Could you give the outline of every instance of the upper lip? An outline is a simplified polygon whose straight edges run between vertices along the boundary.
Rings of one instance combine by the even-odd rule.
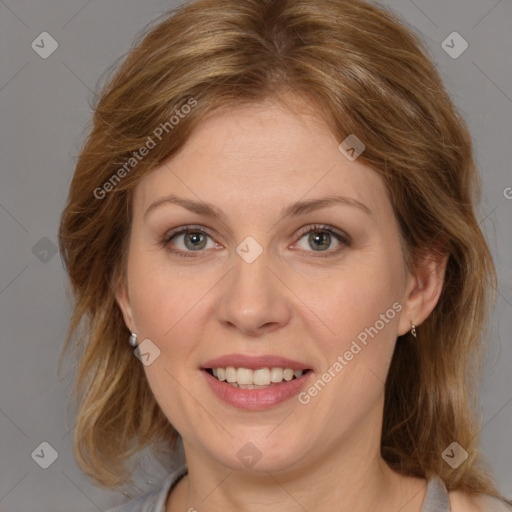
[[[204,369],[225,368],[229,367],[255,369],[278,367],[279,368],[288,368],[296,370],[303,370],[312,369],[309,365],[276,355],[249,356],[242,354],[230,354],[209,360],[202,364],[201,368]]]

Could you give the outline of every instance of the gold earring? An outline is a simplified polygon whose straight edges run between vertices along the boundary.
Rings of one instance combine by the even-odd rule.
[[[416,328],[415,324],[411,322],[411,331],[410,331],[412,335],[416,338],[417,337]]]

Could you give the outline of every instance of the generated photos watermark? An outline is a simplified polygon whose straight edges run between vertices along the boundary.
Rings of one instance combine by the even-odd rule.
[[[343,355],[339,355],[334,363],[305,391],[299,393],[298,400],[301,404],[305,405],[309,404],[312,398],[325,388],[327,384],[341,372],[357,354],[359,354],[367,344],[369,335],[373,339],[396,315],[404,308],[399,302],[395,302],[386,312],[380,315],[378,320],[371,326],[366,328],[357,335],[356,339],[352,340],[350,347]]]
[[[101,186],[96,188],[93,193],[96,199],[104,199],[109,191],[110,193],[123,178],[127,176],[150,151],[155,148],[162,139],[164,132],[167,134],[185,118],[198,103],[195,98],[191,98],[178,109],[176,109],[168,121],[161,123],[158,127],[154,129],[151,135],[147,137],[146,142],[136,151],[132,152],[132,156]]]

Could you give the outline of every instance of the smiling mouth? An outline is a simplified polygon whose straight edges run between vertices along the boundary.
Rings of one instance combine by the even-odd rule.
[[[219,381],[236,388],[245,389],[264,389],[281,385],[291,381],[299,379],[310,373],[312,369],[300,370],[295,370],[288,368],[262,368],[254,370],[243,368],[226,367],[228,368],[204,368],[203,370]]]

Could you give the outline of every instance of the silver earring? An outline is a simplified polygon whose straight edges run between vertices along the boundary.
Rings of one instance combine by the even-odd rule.
[[[412,335],[416,338],[417,336],[416,330],[416,326],[411,321],[411,331],[410,331]]]
[[[132,332],[129,338],[129,344],[133,347],[137,347],[138,343],[137,342],[137,334],[136,334]]]

